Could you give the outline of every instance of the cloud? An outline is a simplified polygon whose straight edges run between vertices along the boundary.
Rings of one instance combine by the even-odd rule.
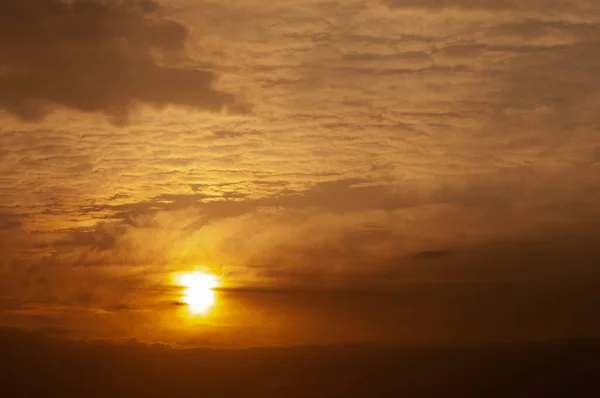
[[[23,302],[59,303],[78,320],[68,326],[88,333],[101,315],[127,325],[113,333],[141,332],[144,310],[167,313],[177,308],[177,289],[168,286],[167,273],[204,264],[243,288],[282,289],[297,308],[311,293],[294,295],[292,290],[361,290],[373,295],[385,289],[404,290],[407,283],[444,285],[493,283],[576,284],[599,279],[593,265],[600,210],[598,108],[600,19],[594,2],[534,1],[376,1],[350,0],[335,4],[319,0],[279,1],[276,8],[267,0],[161,2],[97,2],[89,0],[69,6],[51,0],[27,11],[39,23],[26,29],[7,20],[0,28],[22,35],[21,48],[14,43],[0,47],[1,56],[30,65],[22,72],[57,85],[26,85],[11,97],[20,105],[8,111],[25,115],[30,103],[40,103],[38,88],[51,87],[38,116],[59,106],[101,112],[120,121],[131,103],[177,104],[211,111],[237,102],[229,93],[246,93],[257,112],[233,117],[172,107],[163,112],[141,112],[140,122],[119,128],[90,113],[56,113],[34,124],[6,118],[0,131],[0,253],[3,265],[0,292]],[[88,96],[78,74],[60,74],[55,65],[72,67],[75,62],[97,79],[101,96]],[[129,74],[144,80],[143,86],[108,85],[108,73]],[[1,7],[22,10],[31,2],[6,2]],[[182,84],[163,84],[172,71]],[[258,304],[252,309],[268,318],[268,311]],[[10,106],[3,90],[0,107]],[[334,304],[323,319],[337,312]],[[428,295],[414,295],[413,303]]]
[[[427,250],[429,251],[424,251],[414,254],[414,258],[426,260],[436,260],[453,255],[452,251],[442,250]]]
[[[473,11],[484,11],[489,14],[501,12],[511,12],[511,15],[548,16],[575,16],[582,17],[586,15],[597,13],[600,9],[594,4],[585,0],[529,0],[525,1],[509,0],[383,0],[384,3],[396,8],[405,9],[422,9],[432,11],[443,11],[453,9],[463,14]]]
[[[23,226],[24,222],[23,217],[9,212],[5,212],[0,209],[0,233],[5,231],[17,229]]]
[[[45,397],[54,393],[69,397],[84,395],[93,390],[104,396],[117,396],[126,392],[128,397],[163,396],[178,398],[189,396],[189,390],[200,396],[300,396],[310,398],[319,396],[357,398],[372,396],[409,396],[426,398],[444,396],[477,397],[484,391],[498,391],[505,395],[513,396],[525,391],[541,396],[567,396],[576,391],[589,391],[597,388],[598,365],[595,359],[600,352],[600,344],[594,340],[557,341],[532,344],[523,342],[512,344],[505,342],[486,345],[445,345],[441,347],[413,347],[350,343],[287,347],[251,348],[234,350],[207,348],[205,338],[199,337],[180,344],[177,350],[163,344],[151,344],[139,339],[121,339],[117,342],[91,340],[72,342],[45,335],[43,331],[22,331],[11,329],[0,329],[0,354],[7,359],[0,364],[4,389],[10,396]],[[236,373],[231,371],[231,364],[235,364]],[[27,384],[23,380],[36,381]]]
[[[412,340],[416,335],[437,341],[444,338],[491,338],[516,335],[524,323],[539,334],[556,320],[556,311],[537,312],[523,320],[523,312],[532,313],[535,306],[570,296],[570,302],[559,310],[563,320],[571,313],[570,306],[584,306],[578,324],[589,325],[593,298],[585,292],[594,290],[600,280],[597,264],[598,226],[582,231],[580,224],[566,232],[564,223],[545,226],[546,231],[530,229],[531,216],[525,208],[521,217],[498,206],[494,210],[499,214],[475,212],[450,204],[382,210],[334,212],[316,208],[259,208],[243,214],[212,218],[195,209],[161,211],[133,217],[126,225],[101,224],[93,231],[76,231],[49,245],[51,252],[29,253],[21,263],[5,264],[0,275],[0,295],[8,298],[3,305],[9,310],[0,317],[0,323],[65,327],[84,337],[120,337],[141,334],[150,340],[177,341],[192,332],[181,327],[177,312],[186,310],[179,303],[180,289],[170,285],[170,273],[201,267],[221,275],[227,286],[219,294],[221,305],[215,322],[227,325],[228,331],[209,333],[216,344],[242,343],[232,330],[258,341],[304,342],[326,338],[343,339],[352,336],[369,339],[375,336]],[[503,329],[487,329],[500,315],[505,320]],[[394,333],[384,331],[394,318]],[[206,326],[197,325],[195,333],[204,333]],[[540,215],[540,219],[549,222],[547,215]],[[502,235],[508,228],[514,229],[510,234]],[[453,324],[444,324],[450,316]]]
[[[82,0],[71,2],[60,0],[6,0],[0,6],[0,107],[24,120],[37,121],[59,106],[86,112],[99,112],[109,115],[115,122],[125,122],[132,107],[139,102],[161,107],[172,104],[210,111],[218,111],[235,103],[234,95],[219,91],[213,87],[216,77],[214,73],[191,66],[184,46],[189,31],[185,24],[164,17],[160,4],[153,0],[116,1]]]
[[[392,6],[397,7],[415,8],[436,9],[452,8],[453,7],[464,9],[474,9],[497,10],[514,9],[518,7],[518,3],[516,1],[508,0],[485,0],[481,1],[477,0],[423,0],[384,0],[384,2]]]
[[[600,147],[595,147],[593,151],[592,158],[594,162],[600,163]]]

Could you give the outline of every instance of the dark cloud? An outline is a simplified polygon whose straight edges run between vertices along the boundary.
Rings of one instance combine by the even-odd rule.
[[[592,155],[594,163],[595,162],[600,162],[600,147],[596,147],[593,151],[593,155]]]
[[[429,342],[492,341],[524,338],[528,340],[543,340],[561,337],[575,337],[584,331],[597,332],[600,327],[595,315],[599,300],[595,292],[599,285],[555,286],[490,283],[407,283],[394,288],[374,289],[313,289],[265,290],[255,289],[223,292],[221,299],[229,306],[233,306],[235,301],[243,302],[248,313],[259,313],[261,308],[270,308],[270,319],[286,319],[286,336],[295,328],[304,333],[321,334],[321,339],[332,341],[342,340],[347,336],[377,336],[378,340],[398,343],[424,341],[430,338]],[[296,319],[287,319],[286,314],[293,310]]]
[[[54,326],[46,326],[40,328],[36,330],[36,332],[42,335],[52,337],[66,337],[73,332],[71,330],[67,328],[66,328]]]
[[[526,20],[505,23],[489,28],[489,32],[493,34],[519,38],[523,40],[530,39],[537,39],[554,35],[561,35],[569,38],[574,37],[580,40],[593,40],[598,38],[600,34],[600,27],[594,23],[575,23],[564,21],[554,21],[534,20],[528,19]]]
[[[0,5],[0,107],[23,119],[38,120],[57,107],[66,107],[88,112],[103,112],[118,122],[125,122],[131,106],[139,102],[160,106],[173,104],[214,111],[235,102],[234,96],[213,89],[214,73],[185,66],[167,66],[188,62],[184,47],[189,30],[182,24],[162,16],[159,3],[151,0],[117,1],[80,0],[70,3],[60,0],[4,0]]]
[[[479,9],[499,10],[506,9],[511,9],[517,7],[518,2],[507,0],[438,0],[384,0],[384,2],[392,6],[410,8],[418,8],[435,9],[455,7],[456,8]]]
[[[23,305],[17,301],[7,297],[0,297],[0,312],[15,310],[23,309]]]
[[[5,211],[0,210],[0,231],[8,230],[12,230],[18,228],[20,228],[23,224],[23,217],[19,215],[8,212],[3,212]]]
[[[434,260],[446,257],[452,255],[452,251],[444,250],[430,250],[428,251],[422,251],[418,253],[416,253],[413,257],[417,259]]]
[[[593,340],[566,341],[541,344],[498,344],[482,346],[410,347],[352,344],[217,350],[199,346],[208,343],[204,338],[193,339],[186,344],[195,348],[177,350],[163,344],[150,344],[134,339],[119,342],[99,341],[85,341],[69,342],[45,336],[41,333],[0,328],[0,354],[5,359],[0,365],[0,379],[7,396],[39,398],[58,395],[67,398],[85,396],[171,397],[176,398],[193,396],[226,397],[242,396],[247,397],[281,396],[346,398],[403,396],[424,398],[446,396],[452,397],[549,396],[585,396],[599,387],[597,357],[600,352],[600,344]]]
[[[525,1],[507,0],[383,0],[384,3],[394,7],[403,8],[412,8],[432,10],[442,10],[454,8],[463,11],[469,11],[469,10],[494,12],[504,11],[557,13],[564,12],[585,12],[598,11],[597,7],[584,0],[575,1],[571,0],[529,0]]]

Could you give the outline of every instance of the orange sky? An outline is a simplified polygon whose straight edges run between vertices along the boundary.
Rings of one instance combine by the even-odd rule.
[[[0,6],[0,325],[42,330],[76,338],[137,338],[183,344],[252,345],[364,340],[411,342],[539,339],[600,333],[600,325],[593,315],[598,302],[600,223],[600,4],[587,0],[349,0],[341,2],[318,0],[139,0],[126,2],[77,0],[70,6],[59,0],[3,0]],[[223,286],[212,314],[192,319],[182,315],[181,288],[172,285],[172,273],[198,268],[219,275]]]

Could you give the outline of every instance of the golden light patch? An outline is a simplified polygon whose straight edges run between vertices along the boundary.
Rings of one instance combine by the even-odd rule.
[[[218,278],[213,275],[198,271],[196,272],[184,273],[179,275],[176,282],[184,288],[182,292],[183,295],[182,300],[188,307],[189,311],[193,314],[204,314],[215,304],[215,293],[214,289],[219,285]]]

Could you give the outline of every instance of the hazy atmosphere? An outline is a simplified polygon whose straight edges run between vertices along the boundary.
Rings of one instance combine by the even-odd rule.
[[[0,5],[0,326],[66,340],[129,340],[183,347],[239,347],[355,343],[412,344],[526,342],[600,337],[600,74],[600,2],[589,0],[166,0],[1,0]]]

